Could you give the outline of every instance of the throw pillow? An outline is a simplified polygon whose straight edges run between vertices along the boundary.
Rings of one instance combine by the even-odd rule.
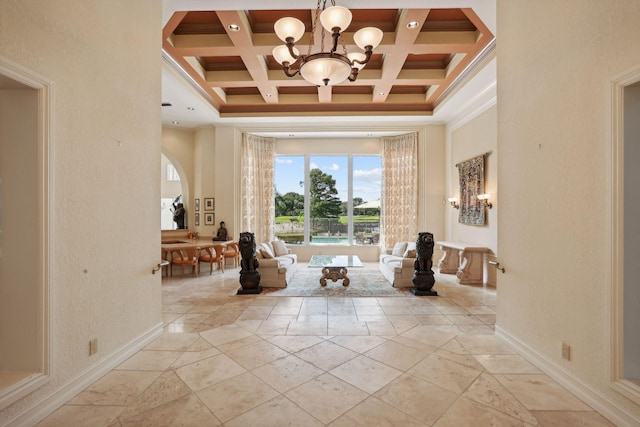
[[[415,258],[416,256],[416,242],[408,242],[404,252],[403,254],[403,258]]]
[[[407,242],[399,242],[397,243],[396,243],[392,251],[391,255],[395,256],[402,257],[404,253],[407,246]]]
[[[275,240],[271,242],[274,250],[275,256],[278,257],[283,255],[287,255],[289,252],[284,242],[284,241],[279,240]]]
[[[261,252],[263,257],[267,259],[270,259],[275,257],[275,255],[272,247],[270,243],[263,243],[261,246]]]

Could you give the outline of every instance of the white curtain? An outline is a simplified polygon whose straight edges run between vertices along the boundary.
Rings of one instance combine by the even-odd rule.
[[[395,243],[403,241],[415,241],[417,237],[417,200],[418,196],[417,179],[417,132],[394,137],[388,137],[382,138],[383,148],[382,193],[381,222],[381,234],[380,239],[382,248],[392,247]]]
[[[242,175],[241,198],[241,231],[248,231],[254,233],[257,244],[273,240],[275,205],[274,207],[275,187],[274,178],[275,142],[274,138],[265,138],[243,133],[241,171]]]

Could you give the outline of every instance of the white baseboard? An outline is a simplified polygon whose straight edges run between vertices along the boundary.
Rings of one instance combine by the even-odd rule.
[[[160,323],[149,330],[88,368],[68,383],[62,386],[29,407],[6,424],[6,427],[12,427],[33,426],[51,414],[80,392],[85,389],[113,369],[125,361],[137,352],[148,345],[162,333],[162,323]]]
[[[500,327],[495,326],[495,336],[517,350],[519,354],[546,374],[579,398],[599,413],[618,426],[635,426],[640,425],[640,420],[620,407],[618,404],[560,366],[557,365]]]

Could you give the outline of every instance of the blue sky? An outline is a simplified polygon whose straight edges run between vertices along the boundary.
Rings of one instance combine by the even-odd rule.
[[[380,199],[381,173],[381,158],[377,156],[353,156],[354,180],[353,197],[360,197],[366,202]],[[298,182],[304,181],[304,156],[276,156],[275,175],[276,191],[282,194],[289,192],[304,193]],[[347,197],[348,160],[347,156],[312,156],[310,158],[310,169],[317,168],[336,179],[336,186],[341,200],[346,201]]]

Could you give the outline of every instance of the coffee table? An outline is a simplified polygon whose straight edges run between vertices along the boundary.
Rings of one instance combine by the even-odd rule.
[[[354,255],[313,255],[309,261],[308,268],[322,268],[322,277],[319,279],[321,286],[326,286],[328,278],[334,282],[338,280],[343,280],[343,286],[349,286],[350,280],[347,276],[348,268],[353,268],[364,267],[358,256]]]

